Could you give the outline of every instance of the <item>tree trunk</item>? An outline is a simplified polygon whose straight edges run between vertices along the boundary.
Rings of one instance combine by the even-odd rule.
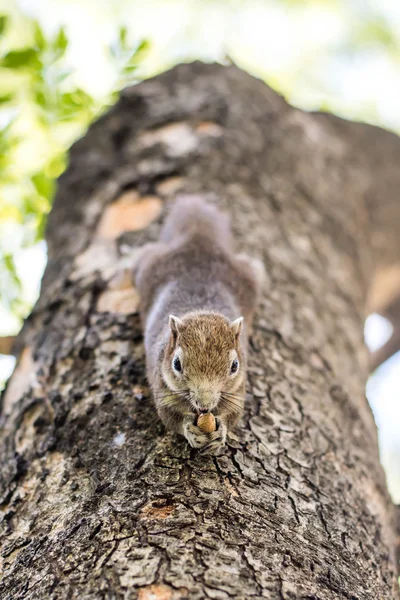
[[[398,193],[400,141],[392,134],[325,115],[307,114],[291,107],[266,85],[235,68],[196,63],[181,66],[123,92],[120,100],[72,149],[70,166],[61,179],[47,230],[49,258],[40,298],[18,339],[19,362],[4,395],[1,439],[2,599],[226,599],[386,600],[398,598],[395,551],[397,524],[378,457],[375,423],[364,395],[369,360],[363,342],[364,308],[374,265],[396,270],[400,254]],[[128,271],[138,247],[157,238],[166,205],[180,192],[202,194],[230,213],[238,249],[264,260],[267,276],[250,346],[247,406],[243,420],[220,458],[200,457],[181,439],[165,431],[157,418],[145,379],[143,346],[136,297]]]

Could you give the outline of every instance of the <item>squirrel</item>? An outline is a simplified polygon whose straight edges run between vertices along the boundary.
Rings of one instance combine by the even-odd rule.
[[[143,326],[148,379],[158,413],[166,427],[184,436],[191,446],[207,454],[215,454],[225,444],[227,432],[237,424],[243,414],[245,394],[247,347],[248,337],[259,294],[263,267],[261,261],[234,252],[229,218],[213,205],[196,196],[183,196],[175,201],[167,216],[158,241],[144,246],[134,267],[134,279],[140,298],[140,314]],[[215,418],[216,430],[206,434],[197,424],[197,418],[211,412]]]

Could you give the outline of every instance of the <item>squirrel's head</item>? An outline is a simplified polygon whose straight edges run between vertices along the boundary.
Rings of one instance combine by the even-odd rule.
[[[198,313],[186,314],[182,319],[170,315],[169,320],[170,333],[169,340],[162,363],[162,378],[170,391],[184,393],[195,413],[211,411],[220,403],[230,412],[238,412],[243,405],[243,387],[245,379],[245,357],[241,343],[242,317],[231,322],[223,316],[215,313]]]

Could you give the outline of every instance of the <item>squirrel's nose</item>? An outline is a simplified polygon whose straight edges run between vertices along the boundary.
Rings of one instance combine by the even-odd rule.
[[[211,390],[201,390],[195,395],[195,399],[200,413],[206,413],[210,411],[217,403],[220,395],[215,393]]]

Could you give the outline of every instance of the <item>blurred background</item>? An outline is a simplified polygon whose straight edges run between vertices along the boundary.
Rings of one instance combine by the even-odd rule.
[[[197,59],[224,62],[231,60],[249,72],[263,79],[291,103],[304,109],[327,110],[350,119],[366,121],[400,133],[400,1],[383,0],[139,0],[0,0],[0,353],[0,390],[4,385],[14,366],[10,345],[38,295],[41,276],[46,262],[46,247],[43,238],[46,216],[50,210],[56,179],[66,167],[66,152],[73,141],[84,133],[90,123],[116,101],[120,88],[156,74],[179,62]],[[382,462],[386,470],[389,488],[395,502],[400,501],[400,357],[399,351],[375,370],[368,383],[366,392],[378,424]],[[366,341],[371,350],[379,349],[391,335],[391,324],[380,315],[371,315],[366,322]]]

